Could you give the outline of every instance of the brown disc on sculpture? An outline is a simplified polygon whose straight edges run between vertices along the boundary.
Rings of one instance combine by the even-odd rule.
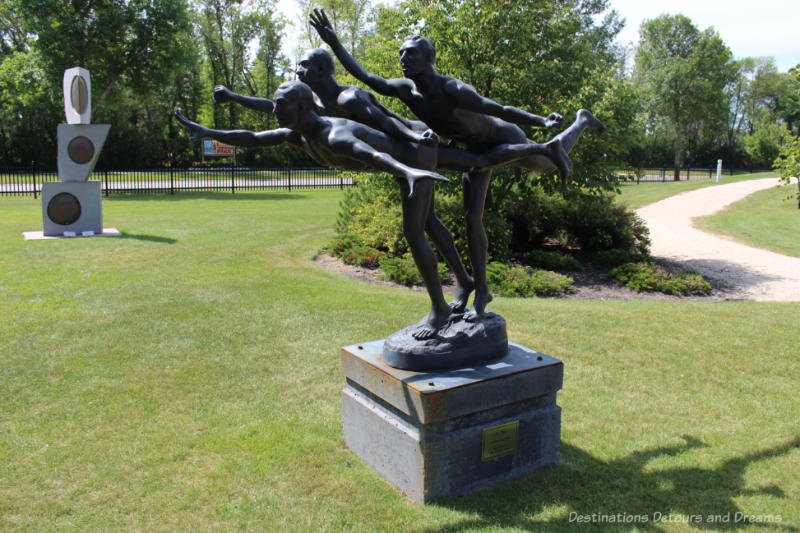
[[[94,154],[94,145],[90,139],[84,136],[78,136],[71,140],[68,145],[67,150],[69,156],[72,161],[78,164],[84,164],[90,162]]]
[[[80,114],[84,112],[88,104],[89,97],[87,84],[82,76],[76,75],[72,80],[70,92],[71,104],[75,111]]]
[[[53,222],[60,225],[70,225],[77,221],[81,215],[81,206],[79,201],[74,195],[64,192],[55,195],[50,201],[47,208],[47,214],[49,219]]]

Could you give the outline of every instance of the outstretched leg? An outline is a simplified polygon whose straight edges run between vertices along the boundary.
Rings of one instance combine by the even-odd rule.
[[[417,339],[426,339],[432,337],[447,321],[451,313],[450,308],[444,298],[438,273],[438,267],[435,253],[426,240],[424,233],[425,226],[428,218],[433,209],[434,180],[428,179],[417,180],[414,196],[410,196],[409,184],[406,179],[398,179],[401,189],[403,221],[403,231],[416,265],[422,277],[431,302],[431,311],[425,318],[423,323],[412,335]]]
[[[556,139],[560,139],[565,151],[569,153],[577,141],[584,129],[588,127],[597,129],[601,134],[607,130],[606,126],[589,111],[586,109],[582,109],[577,112],[576,119],[570,126],[555,137]]]
[[[566,129],[553,138],[551,142],[556,140],[560,141],[564,151],[568,154],[573,148],[581,134],[587,127],[596,129],[601,132],[607,131],[605,125],[589,111],[585,109],[582,109],[577,112],[576,120]],[[528,170],[544,173],[549,172],[557,168],[552,159],[541,155],[533,155],[533,156],[518,160],[514,162],[514,166]]]
[[[446,146],[440,146],[438,153],[438,168],[443,169],[460,170],[466,172],[470,172],[477,169],[486,169],[520,160],[531,161],[541,159],[544,165],[548,165],[550,169],[557,168],[562,178],[567,181],[571,176],[573,167],[572,162],[560,138],[556,137],[543,145],[523,138],[516,142],[502,143],[481,152],[474,152]]]
[[[488,288],[486,277],[486,268],[488,253],[488,240],[483,222],[483,214],[485,202],[491,177],[491,170],[483,170],[470,172],[463,175],[463,188],[466,224],[470,259],[475,287],[475,295],[472,308],[464,316],[464,320],[471,321],[477,321],[484,313],[486,307],[492,298]]]
[[[426,222],[426,231],[436,247],[455,276],[456,280],[456,291],[455,298],[449,305],[452,311],[458,313],[463,312],[466,307],[469,296],[474,288],[473,278],[469,276],[456,248],[453,239],[452,234],[436,215],[432,208]]]

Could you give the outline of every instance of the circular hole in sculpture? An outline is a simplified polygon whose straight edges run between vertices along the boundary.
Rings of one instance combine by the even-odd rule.
[[[55,195],[48,204],[47,211],[48,218],[55,223],[61,225],[70,225],[77,221],[81,215],[81,206],[79,201],[74,195],[64,192]]]
[[[71,140],[68,145],[67,150],[69,156],[72,161],[78,164],[84,164],[90,162],[94,154],[94,146],[91,140],[84,136],[78,136]]]

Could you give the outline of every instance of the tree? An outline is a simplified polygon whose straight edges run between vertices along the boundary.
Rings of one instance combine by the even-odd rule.
[[[782,180],[786,185],[790,185],[791,179],[794,178],[798,180],[798,190],[797,194],[798,202],[798,209],[800,209],[800,136],[796,135],[792,140],[781,147],[780,153],[779,157],[775,160],[774,165],[778,170]],[[790,70],[788,75],[796,82],[800,84],[800,63]]]
[[[20,3],[20,12],[27,31],[36,35],[35,47],[43,59],[48,78],[60,82],[64,69],[79,65],[91,71],[93,86],[98,89],[94,109],[99,108],[111,89],[122,80],[130,84],[140,92],[147,92],[170,82],[175,65],[180,65],[185,57],[179,36],[189,33],[190,29],[186,3],[180,0],[25,0]]]
[[[63,100],[60,83],[57,91],[48,80],[38,55],[33,50],[13,51],[0,59],[0,160],[1,164],[27,165],[33,163],[51,163],[55,161],[56,131],[56,124],[63,119]]]
[[[29,36],[23,27],[23,23],[20,13],[20,0],[2,0],[0,3],[0,58],[14,52],[21,52],[28,49],[28,40]]]
[[[300,7],[301,26],[304,30],[303,37],[306,45],[310,48],[315,48],[321,46],[321,41],[313,28],[309,24],[309,17],[313,9],[320,8],[325,10],[340,40],[350,53],[356,57],[360,56],[364,49],[366,39],[370,33],[369,29],[373,18],[373,12],[370,0],[297,0]]]
[[[283,25],[275,11],[273,0],[257,0],[251,3],[240,0],[198,0],[195,4],[197,12],[195,21],[206,52],[206,65],[212,85],[223,85],[235,92],[250,95],[257,95],[258,87],[255,82],[253,69],[255,56],[261,52],[260,60],[270,62],[262,67],[273,72],[280,58],[279,51]],[[239,115],[252,119],[254,115],[235,105],[213,107],[214,127],[225,129],[239,126]],[[256,52],[255,45],[260,46]],[[257,96],[272,96],[262,94]]]
[[[641,36],[635,60],[635,80],[642,87],[654,120],[664,120],[674,130],[674,179],[679,180],[682,152],[686,138],[697,124],[716,122],[724,123],[728,107],[724,89],[732,81],[735,72],[731,53],[716,32],[709,28],[701,32],[688,18],[682,15],[663,15],[654,19],[643,22],[640,31]]]

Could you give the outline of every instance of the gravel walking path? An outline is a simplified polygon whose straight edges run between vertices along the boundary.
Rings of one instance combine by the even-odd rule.
[[[710,215],[723,209],[728,205],[757,191],[777,186],[779,182],[778,178],[767,178],[708,187],[680,194],[641,208],[636,211],[645,221],[650,230],[652,255],[697,271],[707,278],[714,280],[724,288],[727,298],[763,301],[800,301],[800,258],[792,257],[745,245],[726,238],[708,234],[693,227],[692,218]]]

